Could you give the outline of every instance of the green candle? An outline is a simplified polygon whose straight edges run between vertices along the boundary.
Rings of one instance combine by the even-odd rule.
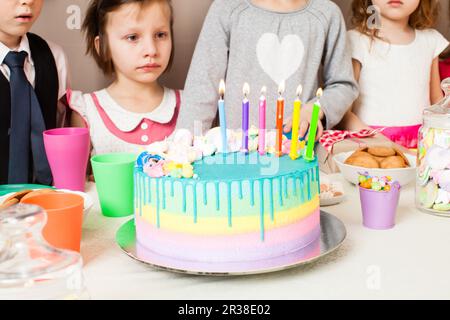
[[[320,111],[321,108],[319,100],[323,93],[322,89],[320,88],[317,93],[317,102],[314,104],[313,109],[310,125],[308,138],[306,152],[304,158],[308,161],[313,161],[314,159],[314,149],[315,143],[318,124]]]

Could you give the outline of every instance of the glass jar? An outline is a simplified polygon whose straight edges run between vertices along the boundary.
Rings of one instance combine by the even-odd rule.
[[[432,106],[424,111],[424,121],[419,133],[419,140],[417,158],[416,203],[418,208],[428,213],[439,215],[450,216],[450,78],[448,78],[441,83],[446,96],[440,103]]]
[[[79,253],[71,251],[57,249],[49,245],[42,236],[42,230],[47,220],[47,215],[39,206],[19,204],[0,211],[0,300],[37,299],[88,299],[87,293],[84,288],[82,272],[82,259]]]

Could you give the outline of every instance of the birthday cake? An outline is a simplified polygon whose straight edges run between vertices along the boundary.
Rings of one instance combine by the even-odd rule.
[[[229,130],[227,152],[223,154],[219,129],[215,128],[202,137],[193,137],[189,132],[181,130],[175,133],[172,140],[155,143],[137,159],[135,173],[135,222],[138,247],[169,257],[184,260],[204,262],[243,262],[274,258],[294,252],[318,242],[320,237],[319,180],[319,169],[317,160],[307,161],[302,157],[293,160],[288,156],[290,140],[283,139],[282,156],[275,155],[275,133],[268,131],[264,153],[258,152],[257,133],[250,128],[249,152],[240,152],[242,133]],[[302,153],[303,144],[299,143],[298,154]]]

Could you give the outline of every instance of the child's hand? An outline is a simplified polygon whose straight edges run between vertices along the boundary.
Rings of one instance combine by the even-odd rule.
[[[313,103],[308,103],[301,108],[300,119],[301,119],[299,127],[299,136],[300,138],[304,137],[309,127],[312,114],[313,107]],[[324,129],[321,121],[319,120],[323,119],[324,115],[323,111],[321,109],[319,116],[318,126],[316,138],[316,142],[323,134]],[[292,130],[292,118],[288,118],[285,124],[283,132],[287,133]],[[307,136],[304,138],[306,139],[309,137]]]

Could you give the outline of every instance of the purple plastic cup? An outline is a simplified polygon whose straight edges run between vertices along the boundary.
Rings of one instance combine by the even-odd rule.
[[[84,192],[85,187],[86,173],[90,150],[90,141],[89,130],[86,128],[61,128],[44,131],[43,136],[46,153],[53,177],[54,186],[59,189],[66,189]]]
[[[363,225],[368,228],[373,229],[381,230],[393,228],[395,224],[396,213],[398,205],[400,193],[400,185],[398,182],[394,182],[391,187],[391,191],[376,191],[359,187],[363,221]]]

